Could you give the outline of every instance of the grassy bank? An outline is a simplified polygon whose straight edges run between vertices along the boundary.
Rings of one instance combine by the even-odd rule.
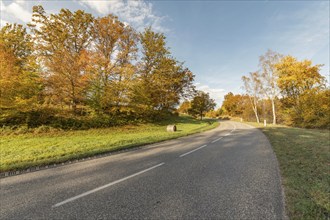
[[[286,196],[287,213],[290,219],[330,219],[330,174],[329,170],[330,148],[330,134],[329,130],[316,130],[304,129],[281,126],[272,126],[264,127],[255,123],[248,123],[260,128],[269,139],[275,152],[280,165],[281,174]]]
[[[115,127],[104,129],[94,129],[79,131],[57,131],[50,133],[11,135],[0,135],[1,158],[0,171],[16,170],[23,169],[30,167],[62,162],[69,160],[81,158],[103,153],[132,147],[161,141],[199,132],[214,128],[219,124],[213,120],[205,120],[201,121],[193,119],[189,117],[179,117],[156,124],[145,124],[126,126]],[[179,131],[170,133],[166,131],[166,125],[175,123]]]

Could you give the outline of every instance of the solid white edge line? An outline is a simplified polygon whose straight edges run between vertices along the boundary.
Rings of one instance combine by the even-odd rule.
[[[221,137],[211,142],[212,143],[214,143],[222,139],[224,137]]]
[[[201,149],[207,146],[208,145],[204,145],[202,146],[197,148],[193,150],[183,154],[178,157],[183,157],[189,154]]]
[[[165,164],[166,163],[161,163],[154,166],[141,171],[123,178],[110,183],[94,189],[81,194],[70,198],[63,201],[52,206],[52,208],[55,208],[67,203],[71,202],[78,199],[106,188],[134,177],[144,173],[161,166]]]

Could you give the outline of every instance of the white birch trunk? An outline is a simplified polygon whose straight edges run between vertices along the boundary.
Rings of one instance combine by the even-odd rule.
[[[276,115],[275,104],[275,100],[273,99],[271,99],[272,106],[273,120],[273,121],[274,126],[277,122],[276,121]]]

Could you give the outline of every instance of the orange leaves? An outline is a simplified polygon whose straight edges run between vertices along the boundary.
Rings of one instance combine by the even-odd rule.
[[[65,105],[74,112],[78,113],[79,108],[91,107],[96,113],[114,113],[119,112],[123,109],[137,112],[136,106],[140,106],[144,109],[153,111],[172,110],[182,97],[190,92],[194,75],[180,63],[172,57],[166,45],[164,34],[154,32],[149,28],[143,33],[139,34],[130,26],[122,22],[115,16],[111,15],[95,18],[90,14],[80,10],[73,12],[67,9],[62,9],[59,13],[47,15],[42,6],[34,6],[32,23],[28,25],[31,29],[33,39],[27,34],[22,26],[16,25],[13,31],[8,26],[1,30],[0,40],[7,49],[19,45],[20,51],[13,50],[13,60],[3,58],[2,72],[9,73],[7,78],[1,78],[2,88],[8,93],[9,101],[15,100],[19,103],[23,103],[24,99],[29,100],[38,94],[36,104],[46,103],[63,109]],[[142,44],[141,55],[138,58],[138,43]],[[23,91],[21,96],[17,96],[17,91]],[[9,91],[16,93],[9,95]]]
[[[36,102],[36,98],[40,91],[39,85],[40,81],[38,75],[35,71],[38,66],[35,62],[35,60],[32,56],[32,44],[30,40],[30,35],[28,35],[25,29],[22,25],[13,24],[8,24],[1,29],[0,34],[0,87],[0,108],[9,109],[18,108],[25,109],[29,109],[33,107],[34,102]]]

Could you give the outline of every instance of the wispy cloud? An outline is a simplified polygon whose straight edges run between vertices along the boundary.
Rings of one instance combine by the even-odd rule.
[[[30,21],[32,16],[32,13],[28,10],[25,7],[25,1],[16,1],[12,2],[7,5],[1,0],[0,4],[1,6],[1,19],[13,16],[14,18],[26,23]]]
[[[268,36],[284,46],[285,46],[286,50],[294,55],[306,58],[311,59],[321,50],[329,44],[329,2],[317,2],[308,8],[305,8],[289,14],[288,13],[284,14],[279,13],[274,16],[270,19],[270,25],[276,25],[280,27],[280,32],[277,28],[278,33],[271,32]]]
[[[16,3],[22,6],[26,6],[27,4],[26,0],[16,0],[13,2],[17,2]]]
[[[110,13],[115,15],[119,17],[119,19],[129,24],[134,27],[139,31],[141,31],[146,27],[150,26],[156,31],[164,32],[169,31],[161,24],[165,18],[164,16],[159,16],[155,11],[152,3],[142,0],[130,1],[132,0],[112,0],[108,1],[102,0],[73,0],[73,2],[79,2],[81,6],[87,7],[91,9],[97,13],[101,15],[106,15]],[[32,14],[31,9],[31,5],[30,3],[34,1],[21,0],[17,0],[9,1],[0,0],[1,12],[1,19],[8,21],[15,22],[21,22],[26,23],[31,21]],[[68,1],[67,6],[72,5],[72,1]],[[35,1],[35,4],[43,3]],[[46,4],[48,2],[42,2]],[[47,12],[51,12],[48,9]]]
[[[154,30],[163,32],[168,30],[161,25],[164,17],[159,16],[154,12],[152,3],[141,0],[134,1],[124,0],[101,1],[95,0],[80,0],[79,2],[83,5],[87,6],[94,10],[100,14],[105,15],[111,13],[117,16],[122,20],[128,23],[136,28],[140,31],[146,27],[151,26]]]

